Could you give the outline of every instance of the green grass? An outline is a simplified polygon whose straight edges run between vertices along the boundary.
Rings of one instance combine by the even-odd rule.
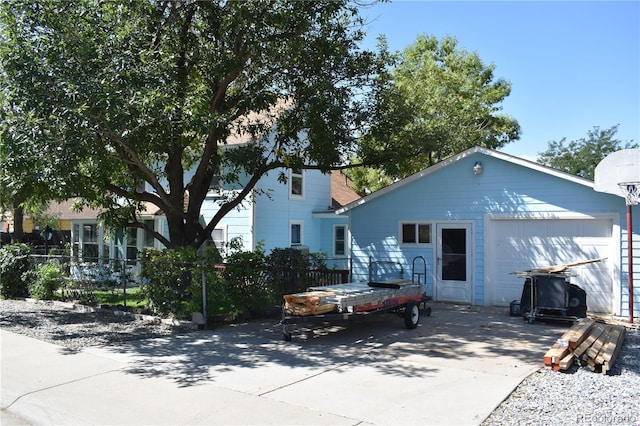
[[[96,290],[94,293],[98,304],[107,305],[118,305],[125,306],[123,289],[115,289],[114,291],[102,290]],[[148,301],[145,297],[140,287],[126,289],[126,307],[130,307],[135,308],[140,307],[144,307],[148,305]]]

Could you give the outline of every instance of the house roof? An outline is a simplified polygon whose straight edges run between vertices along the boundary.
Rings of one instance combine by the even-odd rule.
[[[290,106],[292,102],[285,99],[279,99],[276,103],[265,110],[259,111],[253,111],[244,116],[237,118],[232,124],[232,131],[226,140],[218,143],[219,146],[226,146],[241,145],[250,143],[255,137],[246,131],[247,127],[254,126],[268,128],[273,128],[276,124],[278,116],[286,109]]]
[[[341,170],[334,170],[331,174],[331,186],[332,208],[335,210],[339,209],[348,204],[351,203],[360,198],[360,195],[355,192],[352,188],[352,182]]]
[[[61,202],[51,201],[47,209],[47,214],[51,215],[59,219],[66,220],[96,219],[103,210],[91,208],[86,206],[85,205],[81,211],[75,211],[72,206],[77,199],[69,199]],[[148,202],[143,203],[144,208],[143,215],[160,215],[164,213],[154,204]]]
[[[73,205],[76,199],[69,199],[61,202],[51,201],[48,206],[47,210],[47,214],[49,214],[60,219],[66,220],[77,219],[95,219],[101,212],[101,210],[92,208],[86,206],[80,211],[76,211],[73,209]]]
[[[336,213],[341,214],[386,194],[394,190],[438,171],[474,154],[480,154],[491,157],[514,164],[572,182],[592,188],[594,187],[593,181],[552,168],[538,163],[497,151],[482,147],[477,146],[450,157],[434,165],[413,174],[366,196],[352,202],[337,210]]]

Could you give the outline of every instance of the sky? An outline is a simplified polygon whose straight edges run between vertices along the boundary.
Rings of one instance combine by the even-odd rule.
[[[640,1],[439,1],[397,0],[364,8],[360,12],[367,22],[364,47],[374,49],[379,35],[386,35],[390,51],[400,51],[413,43],[420,34],[432,35],[440,39],[449,35],[458,39],[458,47],[478,54],[485,64],[495,64],[494,76],[509,81],[512,86],[511,94],[502,102],[502,113],[516,119],[521,127],[521,138],[501,148],[502,152],[532,160],[548,148],[548,143],[566,138],[566,142],[587,138],[588,132],[596,127],[604,130],[619,124],[615,138],[621,141],[640,143]]]

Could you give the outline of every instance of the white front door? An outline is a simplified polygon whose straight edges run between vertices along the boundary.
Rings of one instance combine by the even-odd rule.
[[[436,280],[435,297],[437,301],[443,301],[465,303],[473,303],[472,256],[471,223],[447,223],[445,224],[436,224],[437,239],[436,250]]]

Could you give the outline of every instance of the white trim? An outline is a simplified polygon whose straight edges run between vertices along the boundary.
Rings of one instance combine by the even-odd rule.
[[[73,256],[77,256],[82,259],[85,259],[84,247],[85,243],[84,238],[83,225],[95,225],[96,227],[97,240],[95,243],[91,242],[90,245],[94,244],[97,245],[98,251],[98,259],[105,255],[104,250],[110,251],[110,242],[105,239],[105,230],[103,224],[99,221],[95,219],[74,219],[70,221],[70,232],[71,252]],[[76,237],[77,237],[78,249],[78,253],[75,252],[74,247]],[[79,235],[76,235],[74,228],[77,224],[79,228],[78,230]]]
[[[433,221],[416,220],[406,219],[400,219],[397,224],[398,228],[398,243],[399,247],[406,248],[430,248],[434,246],[434,239],[435,227]],[[416,229],[413,230],[416,232],[416,242],[412,243],[405,243],[402,239],[403,235],[403,231],[402,226],[405,224],[411,224],[416,225]],[[421,225],[430,225],[430,242],[426,243],[420,243],[418,240],[419,233],[417,227],[417,226]]]
[[[290,200],[305,200],[305,182],[306,178],[304,169],[301,170],[300,173],[295,173],[293,169],[289,169],[289,176],[288,195]],[[301,183],[300,194],[293,194],[293,179],[300,177]]]
[[[545,219],[549,220],[558,219],[610,219],[620,214],[616,213],[596,213],[592,214],[566,211],[564,212],[532,212],[510,213],[489,213],[485,214],[485,218],[492,220],[511,220],[522,219],[526,220],[539,219]]]
[[[312,218],[317,219],[340,219],[333,210],[323,211],[312,212]]]
[[[435,265],[432,269],[433,295],[435,301],[439,301],[439,295],[437,294],[438,282],[438,268],[437,264],[441,241],[441,229],[444,227],[450,227],[456,229],[468,229],[469,235],[467,235],[467,239],[470,243],[467,249],[468,256],[467,259],[467,266],[471,288],[470,305],[476,305],[476,288],[477,284],[475,271],[477,259],[476,244],[475,221],[463,220],[446,220],[444,221],[434,221],[432,232],[434,232],[431,238],[436,240],[432,251],[432,265]]]
[[[289,228],[288,233],[289,237],[289,247],[296,247],[303,246],[304,244],[304,222],[301,220],[290,220],[289,223]],[[299,225],[300,227],[300,242],[296,244],[293,244],[292,239],[292,226],[294,225]]]
[[[226,245],[228,242],[228,225],[226,224],[222,224],[218,223],[218,224],[211,233],[211,238],[214,244],[216,244],[216,242],[213,235],[216,230],[218,230],[222,231],[222,247],[218,247],[219,254],[224,258],[226,253],[225,254],[225,249]]]
[[[347,224],[334,224],[332,230],[332,257],[337,258],[347,258],[349,254],[349,248],[350,250],[349,243],[350,240],[349,235],[349,228]],[[344,228],[344,254],[336,254],[335,250],[336,242],[336,227],[340,227]]]
[[[421,178],[436,172],[458,161],[477,153],[505,161],[534,170],[588,187],[593,189],[594,185],[593,181],[564,172],[527,160],[507,154],[486,148],[476,146],[439,162],[438,163],[383,188],[373,193],[363,197],[347,205],[336,211],[337,214],[341,214],[375,199],[385,194]]]
[[[612,300],[611,312],[620,316],[621,293],[620,250],[621,245],[620,236],[620,213],[600,213],[588,214],[572,212],[559,212],[555,213],[489,214],[484,214],[484,251],[485,255],[484,278],[484,293],[485,305],[490,306],[494,304],[494,293],[495,277],[491,274],[495,270],[494,257],[489,255],[495,246],[495,227],[497,222],[507,220],[611,220],[612,224],[611,235],[610,252],[606,262],[612,278],[611,288]]]

